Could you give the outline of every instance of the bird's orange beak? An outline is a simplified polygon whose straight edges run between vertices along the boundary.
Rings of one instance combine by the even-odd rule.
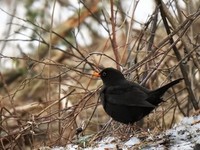
[[[96,72],[95,73],[94,71],[93,76],[98,77],[100,77],[100,73]]]

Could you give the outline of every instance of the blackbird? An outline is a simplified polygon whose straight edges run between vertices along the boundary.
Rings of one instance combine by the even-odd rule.
[[[113,68],[105,68],[99,73],[94,73],[94,76],[101,77],[101,78],[103,82],[103,86],[100,92],[100,98],[105,112],[115,120],[122,123],[127,124],[132,124],[135,122],[140,120],[147,115],[154,109],[163,101],[162,98],[163,94],[171,87],[178,83],[182,80],[182,78],[178,79],[167,84],[155,90],[150,90],[135,83],[130,81],[126,80],[123,74],[119,71]]]

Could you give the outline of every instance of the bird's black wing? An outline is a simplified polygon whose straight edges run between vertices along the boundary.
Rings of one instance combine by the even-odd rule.
[[[103,101],[103,103],[107,101],[107,102],[118,105],[131,106],[145,107],[149,107],[154,108],[155,106],[147,101],[145,100],[148,98],[148,94],[142,89],[137,87],[138,86],[132,85],[127,85],[125,86],[112,86],[104,88],[101,93],[101,98]]]

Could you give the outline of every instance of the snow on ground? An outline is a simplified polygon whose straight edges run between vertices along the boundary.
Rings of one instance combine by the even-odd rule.
[[[97,145],[93,147],[90,147],[82,148],[77,145],[70,144],[65,147],[55,147],[50,150],[74,150],[78,149],[89,150],[110,150],[117,149],[116,145],[121,145],[120,148],[124,150],[132,149],[153,150],[162,150],[166,149],[173,150],[200,150],[200,114],[199,116],[187,117],[183,119],[180,123],[175,125],[172,129],[167,130],[167,131],[153,137],[148,137],[144,140],[143,141],[135,137],[130,138],[128,141],[123,142],[119,142],[119,141],[120,140],[115,137],[106,137],[100,141],[96,141],[95,145]]]

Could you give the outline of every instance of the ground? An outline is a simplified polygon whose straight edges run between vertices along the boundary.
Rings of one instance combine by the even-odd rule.
[[[153,135],[149,134],[145,139],[141,139],[133,136],[126,141],[121,141],[115,137],[105,137],[101,140],[94,143],[93,146],[83,148],[78,145],[74,144],[69,144],[65,146],[67,147],[59,147],[49,148],[47,149],[56,150],[74,150],[78,149],[89,150],[118,150],[120,149],[125,150],[132,149],[153,150],[163,150],[167,149],[172,150],[179,150],[177,149],[186,150],[199,150],[200,148],[200,115],[195,115],[197,116],[188,117],[184,118],[179,124],[177,124],[172,128],[166,131],[156,135]],[[47,148],[43,148],[40,150],[44,150]]]

